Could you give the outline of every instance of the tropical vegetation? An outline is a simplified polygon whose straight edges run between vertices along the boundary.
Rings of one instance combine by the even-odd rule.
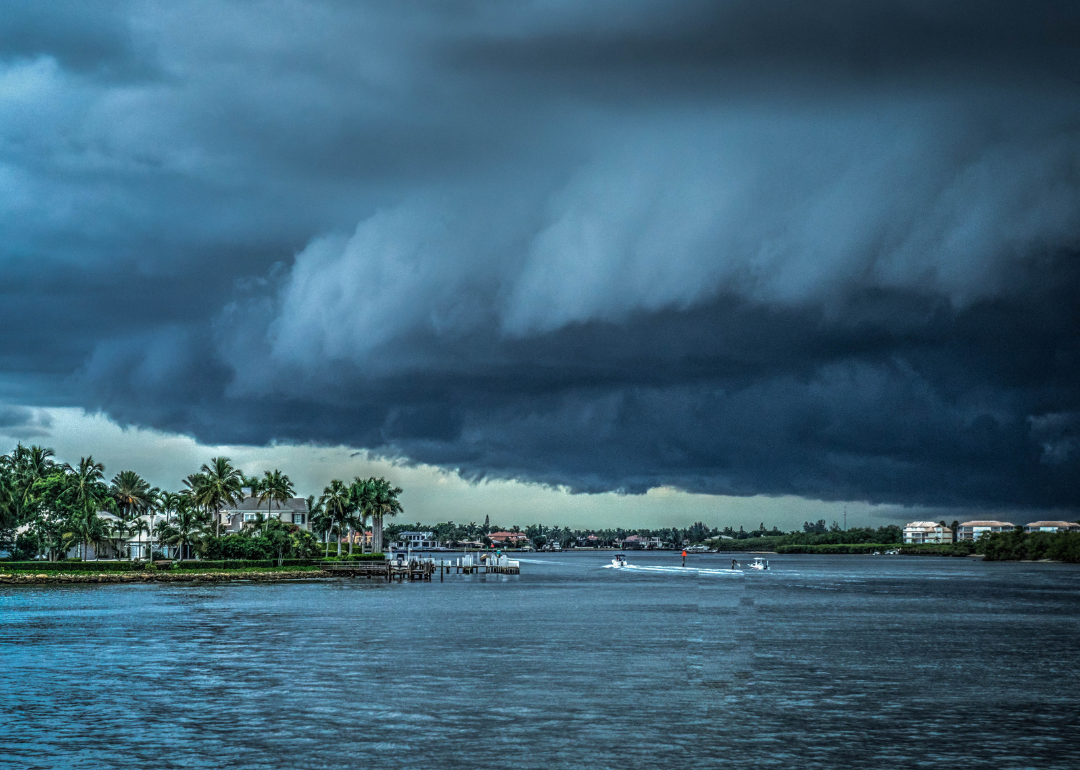
[[[309,529],[282,519],[281,510],[296,495],[293,481],[279,469],[267,470],[260,476],[247,476],[226,457],[215,457],[185,478],[175,492],[154,487],[133,470],[121,470],[107,483],[103,464],[86,455],[75,465],[58,462],[49,448],[19,445],[10,453],[0,457],[0,553],[6,552],[11,560],[146,560],[157,558],[273,562],[281,565],[290,560],[330,557],[331,542],[336,544],[336,556],[342,555],[342,542],[347,543],[347,555],[352,556],[358,542],[366,558],[381,555],[381,548],[364,548],[367,522],[375,522],[377,544],[383,520],[403,511],[397,496],[403,491],[382,478],[356,479],[349,485],[333,479],[320,497],[307,497],[304,515]],[[249,499],[243,517],[230,519],[224,514]]]

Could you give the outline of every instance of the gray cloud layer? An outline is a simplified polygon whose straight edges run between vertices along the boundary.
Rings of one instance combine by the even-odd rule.
[[[341,442],[484,475],[526,478],[592,491],[675,484],[691,490],[946,505],[1080,505],[1080,349],[1078,247],[1080,243],[1080,16],[1070,3],[680,3],[632,3],[227,3],[8,4],[0,21],[0,372],[25,404],[65,403],[103,409],[119,421],[183,431],[215,444],[280,440]]]

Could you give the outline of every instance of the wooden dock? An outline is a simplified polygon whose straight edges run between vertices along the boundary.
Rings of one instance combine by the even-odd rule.
[[[321,566],[323,570],[335,576],[378,578],[391,581],[396,579],[400,581],[409,580],[431,581],[437,572],[441,581],[449,574],[493,574],[516,575],[520,574],[519,562],[505,557],[498,559],[492,556],[483,561],[466,556],[455,560],[427,558],[395,559],[383,561],[365,561],[339,562]]]

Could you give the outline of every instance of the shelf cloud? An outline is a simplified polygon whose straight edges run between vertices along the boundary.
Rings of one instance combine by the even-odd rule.
[[[185,433],[214,444],[308,442],[354,446],[394,458],[458,469],[468,478],[513,478],[593,491],[643,492],[657,486],[735,495],[771,494],[927,506],[1080,507],[1080,49],[1080,15],[1070,3],[833,2],[814,4],[603,2],[584,5],[553,1],[528,4],[350,3],[106,3],[88,19],[81,4],[61,5],[45,19],[37,3],[8,4],[0,39],[0,381],[17,409],[60,404],[103,411],[119,422]]]

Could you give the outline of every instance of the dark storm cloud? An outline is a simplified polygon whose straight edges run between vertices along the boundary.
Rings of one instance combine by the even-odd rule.
[[[1069,3],[560,3],[268,3],[102,5],[88,22],[84,5],[12,5],[0,44],[1,362],[9,382],[52,382],[23,392],[23,403],[65,403],[103,409],[119,421],[190,433],[210,443],[337,442],[460,469],[467,475],[531,479],[578,489],[642,491],[664,483],[704,492],[785,494],[950,506],[1074,506],[1080,503],[1080,320],[1078,316],[1080,213],[1079,17]]]

